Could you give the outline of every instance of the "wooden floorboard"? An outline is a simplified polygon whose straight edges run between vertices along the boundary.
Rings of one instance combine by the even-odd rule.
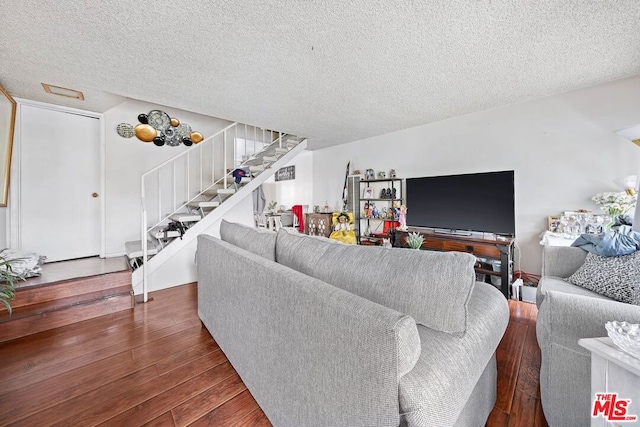
[[[271,424],[213,339],[197,318],[197,288],[195,283],[152,293],[153,301],[135,306],[135,308],[37,333],[0,344],[0,426],[139,426],[204,426],[265,427]],[[539,382],[540,352],[535,338],[536,307],[532,304],[510,301],[510,323],[497,351],[498,371],[498,396],[496,405],[487,422],[487,427],[546,426],[540,403]]]

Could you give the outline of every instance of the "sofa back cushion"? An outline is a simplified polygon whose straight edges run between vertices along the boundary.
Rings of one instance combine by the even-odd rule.
[[[451,333],[462,333],[466,332],[467,306],[475,281],[475,257],[467,253],[421,251],[408,249],[356,246],[336,244],[325,239],[313,239],[308,236],[280,231],[277,238],[276,253],[277,262],[382,305],[412,316],[417,323],[436,330]]]
[[[241,224],[229,222],[223,219],[220,228],[220,235],[222,240],[261,256],[275,262],[276,233],[272,231],[248,226]]]

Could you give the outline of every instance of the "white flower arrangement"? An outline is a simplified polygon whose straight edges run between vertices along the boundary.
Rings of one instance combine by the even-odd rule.
[[[624,192],[605,192],[596,194],[592,199],[596,204],[601,205],[601,209],[609,215],[613,217],[625,214],[630,209],[636,205],[636,200],[637,196],[632,196]]]

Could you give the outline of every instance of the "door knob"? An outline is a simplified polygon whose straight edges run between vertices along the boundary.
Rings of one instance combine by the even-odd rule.
[[[100,195],[98,193],[94,192],[93,194],[92,192],[92,197],[95,198],[96,198]]]

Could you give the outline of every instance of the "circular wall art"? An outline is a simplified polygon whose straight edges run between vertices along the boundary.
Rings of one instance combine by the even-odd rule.
[[[142,141],[147,142],[151,142],[157,135],[157,130],[151,126],[147,124],[138,124],[135,128],[135,133],[136,137]]]
[[[131,138],[135,136],[135,132],[134,128],[131,124],[125,123],[119,123],[116,128],[118,135],[119,135],[124,138]]]
[[[135,126],[125,123],[118,124],[116,130],[121,137],[128,138],[135,136],[143,142],[152,142],[157,146],[178,146],[182,144],[189,146],[196,144],[204,140],[204,136],[199,132],[194,132],[188,124],[179,122],[181,121],[174,117],[170,117],[166,112],[159,110],[151,110],[148,114],[140,113],[137,118],[140,123]]]
[[[168,114],[162,111],[158,110],[151,110],[148,115],[148,124],[152,126],[156,130],[162,131],[170,127],[171,123],[171,120]]]

